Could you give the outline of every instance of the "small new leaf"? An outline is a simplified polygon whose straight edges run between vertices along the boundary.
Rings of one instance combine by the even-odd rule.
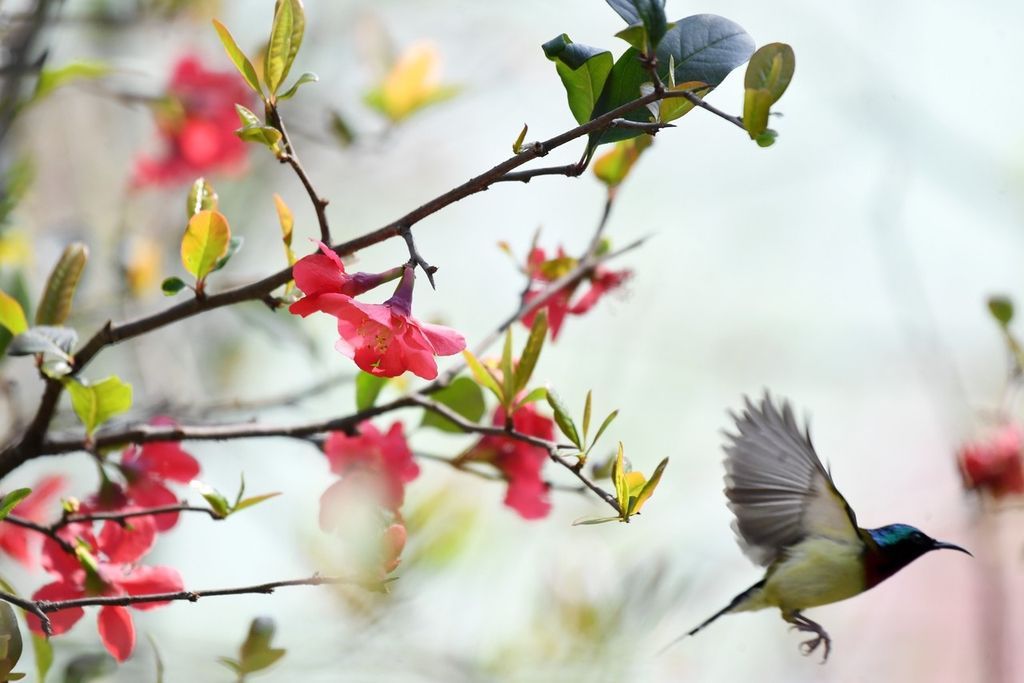
[[[28,323],[23,309],[20,303],[12,296],[0,290],[0,325],[7,329],[11,335],[18,335],[24,332],[28,329]]]
[[[650,479],[644,483],[636,498],[631,498],[630,504],[629,515],[638,514],[645,502],[652,496],[655,489],[659,483],[662,476],[663,472],[667,466],[669,459],[666,457],[659,463]]]
[[[387,378],[375,376],[365,372],[360,371],[355,379],[356,407],[358,411],[363,411],[373,407],[381,391],[388,381]]]
[[[226,218],[219,211],[203,210],[196,214],[190,219],[181,244],[181,258],[186,271],[193,275],[201,283],[228,251],[231,239],[230,228]]]
[[[7,348],[7,353],[12,356],[27,355],[38,353],[50,353],[68,362],[72,360],[70,352],[78,338],[77,332],[71,328],[56,326],[35,326],[14,337]]]
[[[172,276],[165,279],[161,284],[161,290],[165,296],[172,296],[188,286],[182,279],[176,276]]]
[[[291,99],[297,92],[300,86],[306,83],[314,83],[319,81],[319,77],[315,73],[309,72],[304,72],[288,90],[278,96],[277,100],[284,100]]]
[[[304,10],[300,0],[277,0],[274,18],[264,64],[264,79],[273,99],[286,77],[302,42],[305,24]]]
[[[475,379],[478,384],[490,390],[502,405],[505,403],[503,390],[491,372],[486,368],[480,362],[469,350],[463,350],[463,356]]]
[[[540,310],[534,319],[527,342],[520,356],[519,362],[515,370],[514,390],[511,394],[514,396],[527,387],[540,356],[548,330],[548,322],[546,310]]]
[[[20,502],[30,494],[32,490],[29,488],[19,488],[7,494],[0,499],[0,520],[5,519],[19,502]]]
[[[82,243],[76,242],[67,246],[49,276],[36,312],[35,321],[37,325],[61,325],[67,318],[71,311],[72,301],[76,288],[88,258],[88,248]]]
[[[200,177],[193,182],[188,195],[186,204],[187,218],[191,218],[202,210],[217,210],[218,206],[218,196],[212,185],[205,178]]]
[[[224,47],[229,57],[251,89],[263,98],[263,94],[256,71],[252,63],[240,48],[227,28],[215,18],[213,24]]]
[[[231,510],[231,513],[235,513],[258,504],[262,502],[280,495],[280,492],[272,492],[269,493],[253,496],[243,499],[235,503]]]
[[[743,124],[751,138],[757,141],[763,147],[762,138],[767,129],[770,107],[783,95],[793,76],[795,68],[795,56],[791,47],[783,43],[771,43],[760,48],[752,56],[748,64],[744,80],[745,94],[744,99]]]
[[[1014,315],[1014,306],[1012,300],[1004,296],[993,296],[988,299],[988,307],[990,312],[993,317],[1002,327],[1007,327],[1012,320]]]
[[[132,402],[132,387],[115,376],[111,376],[93,384],[85,384],[73,378],[65,378],[64,382],[71,399],[73,409],[86,429],[87,434],[91,436],[96,429],[112,417],[128,410]]]
[[[512,148],[514,154],[518,154],[522,150],[522,146],[526,136],[528,129],[528,125],[524,123],[524,125],[520,133],[513,144]]]
[[[588,454],[593,449],[607,428],[617,416],[619,411],[618,410],[614,410],[606,417],[596,432],[593,442],[587,447],[586,454]]]
[[[212,273],[220,270],[225,267],[232,257],[240,250],[244,243],[244,238],[240,236],[232,236],[229,241],[228,247],[223,257],[218,260],[210,271]]]
[[[583,450],[583,445],[578,434],[575,424],[561,400],[555,392],[550,387],[547,391],[546,399],[553,411],[555,421],[563,435],[571,441],[578,449]]]

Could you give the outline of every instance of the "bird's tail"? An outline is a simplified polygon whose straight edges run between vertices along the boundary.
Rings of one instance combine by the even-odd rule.
[[[695,635],[720,617],[731,612],[747,599],[756,591],[764,587],[765,581],[761,580],[734,597],[729,604],[686,633],[681,635],[672,641],[658,653],[661,654],[684,638]]]

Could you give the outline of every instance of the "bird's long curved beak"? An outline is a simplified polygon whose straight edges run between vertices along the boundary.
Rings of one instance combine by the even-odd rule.
[[[950,543],[946,542],[936,541],[933,546],[933,549],[949,549],[959,551],[969,555],[969,556],[973,557],[973,554],[964,548],[955,544]]]

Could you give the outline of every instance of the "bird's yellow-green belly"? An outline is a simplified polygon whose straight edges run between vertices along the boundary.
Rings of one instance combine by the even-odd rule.
[[[777,561],[769,568],[764,585],[757,595],[751,595],[750,605],[742,605],[746,609],[758,609],[775,605],[785,611],[800,610],[843,600],[862,592],[866,589],[862,557],[863,545],[819,537],[812,537],[802,541],[788,550],[785,557]]]

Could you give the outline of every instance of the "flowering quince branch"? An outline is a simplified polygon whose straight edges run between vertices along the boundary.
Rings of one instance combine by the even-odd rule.
[[[284,151],[277,157],[281,163],[287,163],[293,170],[298,177],[310,198],[316,213],[320,231],[320,238],[323,243],[331,244],[331,233],[326,211],[329,201],[317,192],[293,148],[284,123],[275,103],[268,105],[269,118],[274,127],[281,133],[281,141]]]
[[[448,465],[461,472],[490,481],[503,481],[507,478],[500,474],[473,468],[470,463],[458,459],[420,451],[414,451],[415,457]],[[567,485],[545,480],[544,484],[547,489],[572,493],[585,494],[589,489],[585,486]],[[574,446],[570,446],[559,444],[556,448],[577,450]]]
[[[673,91],[664,93],[649,93],[561,134],[534,144],[468,181],[438,196],[389,224],[353,239],[333,246],[332,250],[340,256],[351,254],[361,249],[400,235],[403,227],[409,229],[421,220],[462,199],[485,190],[517,168],[567,143],[592,133],[607,130],[616,119],[658,100],[682,96],[686,91]],[[107,322],[74,354],[71,375],[76,375],[99,353],[108,346],[145,334],[195,315],[226,306],[252,300],[264,300],[272,290],[284,285],[292,278],[292,268],[288,267],[252,283],[199,298],[192,298],[153,314],[122,323]],[[20,438],[0,449],[0,479],[25,462],[42,454],[40,449],[64,386],[59,380],[47,378],[44,391],[34,417]]]
[[[411,228],[403,226],[400,230],[400,234],[406,243],[410,257],[410,264],[421,268],[426,275],[429,283],[433,289],[436,289],[434,275],[438,269],[437,267],[429,264],[419,253],[416,247]]]
[[[19,607],[39,618],[44,632],[50,635],[52,628],[48,614],[65,610],[90,606],[126,606],[158,602],[181,601],[197,602],[200,598],[221,596],[251,594],[270,594],[283,587],[352,584],[380,590],[380,586],[370,584],[365,580],[349,577],[328,577],[315,574],[307,578],[276,581],[248,586],[203,590],[115,596],[93,596],[63,600],[30,600],[0,591],[0,600],[4,601]]]

